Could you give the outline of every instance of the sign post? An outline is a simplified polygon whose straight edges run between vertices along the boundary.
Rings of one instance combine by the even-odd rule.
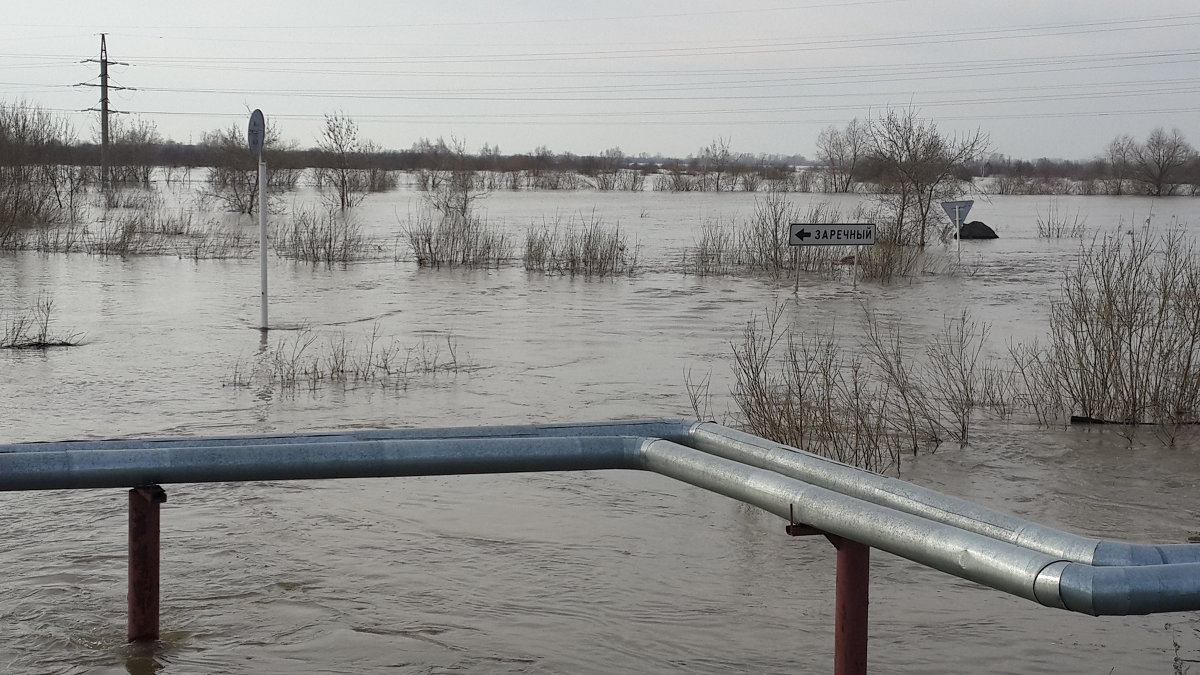
[[[829,223],[790,223],[789,228],[789,246],[855,246],[854,263],[854,283],[856,287],[859,265],[859,252],[862,246],[873,246],[875,242],[875,227],[873,223],[827,224]],[[796,286],[798,291],[799,265],[797,260],[797,279]]]
[[[956,252],[961,259],[961,230],[963,219],[964,221],[973,205],[973,200],[966,200],[962,201],[948,201],[940,203],[948,216],[953,221],[955,229],[956,247]]]
[[[258,158],[260,255],[261,304],[260,330],[268,330],[268,288],[267,255],[267,168],[261,154],[265,139],[265,120],[261,110],[255,108],[250,118],[247,135],[249,149]]]

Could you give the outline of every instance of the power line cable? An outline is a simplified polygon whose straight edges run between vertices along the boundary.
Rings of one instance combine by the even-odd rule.
[[[364,24],[323,24],[317,25],[289,24],[233,26],[227,25],[161,25],[127,24],[128,27],[143,29],[166,28],[199,30],[232,29],[261,31],[265,30],[332,29],[420,29],[440,27],[498,26],[626,21],[642,21],[654,19],[694,18],[704,16],[722,16],[809,11],[815,9],[837,9],[851,7],[908,3],[914,0],[840,0],[833,2],[794,4],[774,7],[664,13],[652,13],[636,15],[617,15],[593,17],[556,17],[529,19],[510,19],[487,21],[378,23]],[[49,24],[26,23],[9,25],[21,27],[71,27],[61,23]]]
[[[663,48],[647,48],[627,50],[551,51],[520,53],[502,52],[464,55],[453,53],[412,56],[364,56],[176,57],[145,55],[131,56],[146,64],[256,63],[261,64],[328,63],[375,65],[385,64],[501,62],[505,63],[573,60],[674,58],[702,56],[770,55],[836,49],[860,49],[884,46],[908,46],[936,42],[940,44],[1068,36],[1110,32],[1200,26],[1200,14],[1179,15],[1170,19],[1184,18],[1188,21],[1149,26],[1121,24],[1144,23],[1151,20],[1119,20],[1099,22],[1080,22],[1037,27],[996,28],[891,34],[875,37],[856,35],[817,40],[783,41],[765,45],[742,45]],[[1033,34],[1031,30],[1045,31]]]

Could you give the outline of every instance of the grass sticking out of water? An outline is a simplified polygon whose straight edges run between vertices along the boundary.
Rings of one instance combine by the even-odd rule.
[[[410,249],[421,267],[459,266],[470,267],[494,267],[511,258],[512,245],[506,234],[474,212],[466,211],[449,211],[441,212],[428,208],[421,208],[408,222],[403,230]]]
[[[634,273],[637,267],[637,244],[631,246],[618,224],[608,228],[594,211],[589,217],[579,214],[570,218],[565,224],[557,214],[553,222],[530,228],[526,238],[524,264],[526,270],[563,274],[572,276],[601,277]]]
[[[395,338],[381,336],[379,325],[360,338],[349,337],[343,333],[323,335],[309,328],[292,333],[250,359],[238,359],[224,382],[229,386],[295,391],[303,386],[313,391],[324,386],[347,387],[361,385],[378,385],[386,388],[405,390],[415,378],[470,372],[479,369],[461,350],[455,338],[449,334],[425,335],[416,344],[406,344]]]
[[[276,253],[281,257],[328,265],[351,262],[366,258],[369,247],[360,226],[354,219],[352,214],[335,208],[328,208],[323,213],[311,208],[298,208],[292,215],[291,222],[278,228],[272,240]]]
[[[0,337],[0,349],[46,349],[52,347],[76,346],[82,342],[82,333],[63,333],[55,332],[51,329],[54,301],[50,296],[41,293],[32,308],[24,313],[9,317],[3,321],[3,333]]]
[[[1086,216],[1081,216],[1078,207],[1073,214],[1059,205],[1058,199],[1051,199],[1044,217],[1039,207],[1036,218],[1037,232],[1039,238],[1082,238],[1086,231]]]

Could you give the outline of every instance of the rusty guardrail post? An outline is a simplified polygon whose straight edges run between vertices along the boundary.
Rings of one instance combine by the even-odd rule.
[[[824,535],[837,550],[835,593],[835,640],[834,675],[867,675],[867,667],[870,547],[860,543],[802,524],[798,524],[793,522],[784,528],[790,536]]]
[[[160,504],[166,501],[166,493],[159,485],[130,489],[129,494],[128,579],[127,603],[128,607],[128,626],[127,637],[130,642],[158,640],[159,636],[159,574],[160,552]]]
[[[835,631],[835,675],[865,675],[867,671],[869,576],[870,547],[835,535],[825,535],[837,549]]]

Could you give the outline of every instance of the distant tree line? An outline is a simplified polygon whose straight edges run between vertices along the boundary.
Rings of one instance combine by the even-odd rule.
[[[960,162],[954,172],[961,179],[979,177],[991,179],[980,185],[993,193],[1012,195],[1025,194],[1136,195],[1165,196],[1181,194],[1200,195],[1200,156],[1178,129],[1156,128],[1140,143],[1128,135],[1117,136],[1099,155],[1087,160],[1069,160],[1042,158],[1031,160],[1014,159],[999,153],[989,153]],[[819,134],[817,160],[822,169],[819,189],[828,192],[858,192],[866,186],[880,186],[889,183],[879,145],[872,145],[879,124],[853,120],[844,128],[829,127]]]
[[[406,150],[389,150],[361,137],[356,123],[344,113],[329,114],[314,146],[283,141],[277,128],[270,126],[264,152],[272,187],[292,189],[304,174],[321,187],[332,207],[348,209],[370,193],[395,187],[395,171],[413,173],[418,189],[432,189],[449,178],[472,189],[577,189],[697,192],[745,191],[864,192],[879,195],[899,223],[920,222],[911,232],[915,242],[923,245],[934,202],[974,188],[1002,194],[1132,194],[1151,195],[1200,194],[1200,158],[1179,130],[1154,129],[1142,142],[1122,134],[1091,160],[1020,160],[989,152],[987,137],[980,132],[948,137],[911,109],[889,109],[866,121],[852,120],[843,127],[829,126],[818,135],[816,158],[736,153],[729,138],[719,137],[686,158],[626,154],[617,146],[594,155],[554,152],[543,145],[528,153],[506,154],[489,143],[473,154],[457,140],[419,138]],[[100,177],[101,149],[95,142],[79,141],[67,121],[31,103],[0,103],[0,221],[52,221],[73,210],[81,188]],[[155,176],[168,180],[202,178],[209,193],[231,211],[252,212],[257,201],[256,159],[247,150],[243,123],[204,133],[198,143],[180,143],[162,138],[153,122],[136,117],[117,117],[112,125],[107,155],[108,183],[147,185]]]
[[[996,192],[1002,194],[1051,194],[1114,195],[1135,194],[1155,196],[1166,196],[1179,194],[1200,195],[1200,156],[1178,129],[1167,130],[1160,127],[1151,131],[1142,143],[1127,135],[1120,135],[1107,145],[1103,153],[1087,161],[1056,160],[1041,158],[1033,161],[1015,160],[999,155],[990,156],[980,168],[982,175],[995,177]]]
[[[736,175],[769,166],[785,170],[808,161],[802,156],[734,155],[727,150],[717,156],[703,154],[683,159],[644,155],[628,156],[617,146],[596,155],[554,153],[543,145],[526,154],[503,154],[498,147],[484,143],[478,154],[466,154],[467,168],[478,171],[543,173],[553,171],[569,171],[590,177],[625,169],[656,171],[663,166],[672,166],[683,172],[702,172],[708,165]],[[222,165],[230,162],[229,129],[223,128],[205,132],[198,143],[183,143],[161,138],[152,123],[137,120],[127,124],[114,123],[108,161],[118,182],[136,182],[145,167],[203,168]],[[337,168],[349,164],[357,168],[372,168],[388,171],[416,171],[422,169],[440,170],[452,153],[453,140],[421,138],[405,150],[384,149],[369,141],[352,149],[337,147],[344,140],[335,134],[333,146],[321,140],[312,148],[302,148],[293,143],[267,148],[272,163],[287,168]],[[102,150],[97,142],[57,138],[52,142],[29,146],[25,151],[0,158],[2,163],[25,162],[100,166]],[[251,157],[244,143],[238,148],[250,162]],[[727,176],[721,183],[722,189],[730,189]],[[338,115],[342,124],[349,119]]]
[[[553,152],[543,145],[529,153],[503,154],[497,146],[484,144],[478,153],[466,152],[456,140],[419,138],[406,150],[385,149],[371,141],[358,138],[358,127],[345,113],[327,114],[325,126],[315,145],[306,148],[283,142],[277,130],[270,135],[263,154],[271,168],[286,171],[316,168],[318,182],[348,183],[350,169],[378,171],[442,171],[452,162],[456,169],[522,175],[516,187],[547,189],[591,187],[599,189],[643,189],[645,176],[665,168],[676,176],[674,189],[708,191],[756,188],[760,184],[758,175],[782,175],[807,162],[803,156],[733,154],[728,139],[720,139],[693,156],[681,159],[646,155],[628,156],[617,146],[595,155]],[[253,169],[254,160],[246,148],[243,124],[207,131],[197,143],[184,143],[162,138],[153,122],[137,117],[113,117],[107,160],[110,181],[127,184],[148,183],[154,168],[166,169],[168,180],[200,168]],[[69,165],[100,168],[102,161],[101,145],[93,141],[78,140],[66,121],[33,104],[0,104],[14,116],[24,118],[11,126],[41,125],[46,131],[45,138],[0,132],[8,150],[0,159],[0,164]],[[584,180],[564,179],[563,174],[572,174]]]

